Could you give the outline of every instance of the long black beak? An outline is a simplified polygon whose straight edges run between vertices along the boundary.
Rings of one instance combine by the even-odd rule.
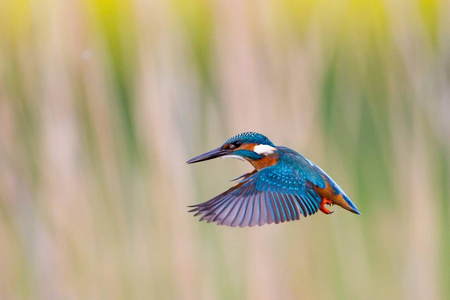
[[[226,155],[229,152],[226,150],[222,150],[219,146],[219,148],[213,150],[206,153],[202,154],[187,161],[188,164],[195,163],[212,159]]]

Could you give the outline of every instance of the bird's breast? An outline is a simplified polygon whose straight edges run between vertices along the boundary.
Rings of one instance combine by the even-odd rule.
[[[278,162],[279,156],[277,153],[274,153],[267,155],[262,158],[258,160],[256,160],[248,159],[248,160],[253,166],[258,171],[264,168],[275,165]]]

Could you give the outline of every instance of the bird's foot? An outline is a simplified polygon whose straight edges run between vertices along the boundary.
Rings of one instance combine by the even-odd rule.
[[[325,205],[332,206],[333,204],[331,200],[324,198],[323,198],[321,203],[320,205],[320,209],[323,213],[327,214],[331,214],[335,211],[331,211],[325,207]]]

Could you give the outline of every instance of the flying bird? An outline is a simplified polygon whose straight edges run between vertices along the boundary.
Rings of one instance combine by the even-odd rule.
[[[226,191],[206,202],[190,206],[194,208],[189,212],[195,212],[195,216],[201,215],[200,221],[214,222],[220,225],[244,227],[292,221],[315,214],[319,210],[326,214],[334,213],[324,206],[330,206],[335,204],[349,211],[359,215],[360,213],[356,207],[336,182],[319,167],[299,153],[289,148],[282,146],[276,146],[264,135],[253,132],[245,132],[232,137],[218,148],[186,161],[190,164],[220,157],[224,158],[229,157],[247,161],[254,166],[254,170],[235,179],[238,183]]]

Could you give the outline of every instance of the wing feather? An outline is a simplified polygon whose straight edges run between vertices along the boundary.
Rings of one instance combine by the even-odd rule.
[[[268,207],[265,200],[262,196],[264,195],[260,193],[258,195],[258,202],[260,206],[260,217],[258,221],[258,225],[261,226],[269,223],[269,220],[268,215],[269,217]]]
[[[291,221],[293,220],[292,216],[292,212],[291,212],[289,207],[285,201],[284,200],[282,196],[282,194],[276,194],[278,200],[281,204],[285,213],[286,221]]]
[[[267,192],[267,195],[271,205],[272,205],[276,224],[280,223],[281,219],[280,215],[280,211],[277,205],[272,196],[271,191]]]
[[[283,194],[279,193],[280,202],[281,200],[286,208],[287,214],[288,212],[289,220],[287,221],[291,221],[296,219],[295,212],[292,207],[290,202],[286,201],[286,200]]]
[[[216,217],[215,216],[214,221],[218,221],[218,224],[231,226],[232,222],[233,222],[236,215],[239,210],[241,199],[240,196],[244,190],[245,189],[239,189],[235,196],[230,203],[225,203],[227,202],[223,202],[224,208],[220,210]]]
[[[292,220],[298,220],[299,218],[297,212],[295,208],[295,203],[291,202],[288,197],[288,195],[282,194],[281,195],[281,196],[284,202],[285,202],[289,209],[291,214]]]
[[[250,223],[253,216],[254,208],[254,203],[255,195],[254,190],[248,197],[247,205],[246,206],[245,213],[243,217],[241,222],[240,222],[239,226],[242,227],[250,226]]]
[[[312,209],[308,200],[304,197],[300,197],[300,198],[302,202],[303,203],[304,203],[307,213],[307,215],[311,215],[312,213]]]
[[[324,186],[321,177],[313,173],[315,166],[304,158],[296,156],[292,153],[284,153],[292,160],[246,174],[235,186],[208,201],[192,206],[191,212],[195,212],[194,216],[201,216],[200,221],[215,222],[219,225],[246,227],[299,220],[301,216],[306,217],[317,212],[322,199],[311,186]],[[295,168],[301,163],[303,168]],[[295,157],[296,161],[292,162]]]
[[[259,223],[260,215],[260,209],[261,209],[259,200],[258,199],[257,194],[256,192],[253,196],[253,197],[252,215],[249,222],[249,226],[252,227],[258,224]]]
[[[267,223],[270,224],[276,222],[275,212],[273,207],[271,203],[267,193],[262,193],[261,196],[262,198],[265,203],[267,210]]]

